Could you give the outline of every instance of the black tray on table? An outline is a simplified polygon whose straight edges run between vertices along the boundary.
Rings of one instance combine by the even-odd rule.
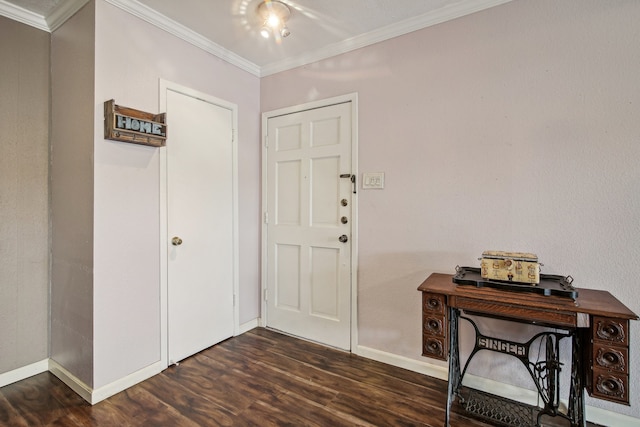
[[[533,293],[548,296],[552,295],[570,298],[574,300],[578,298],[578,292],[572,285],[573,277],[567,276],[540,274],[540,283],[536,285],[532,284],[492,280],[482,278],[480,268],[470,267],[462,267],[456,266],[456,273],[453,277],[452,281],[459,285],[471,285],[479,288],[486,287],[518,292],[522,292]]]

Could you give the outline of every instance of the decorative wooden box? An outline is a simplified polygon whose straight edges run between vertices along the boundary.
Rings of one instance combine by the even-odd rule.
[[[494,251],[486,251],[482,253],[481,264],[481,274],[484,279],[524,283],[535,285],[540,282],[540,266],[536,255],[529,253]]]

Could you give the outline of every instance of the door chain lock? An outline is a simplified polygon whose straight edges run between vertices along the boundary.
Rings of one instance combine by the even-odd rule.
[[[353,194],[356,194],[356,175],[348,174],[342,174],[341,173],[340,178],[346,178],[350,179],[350,180],[353,185]]]

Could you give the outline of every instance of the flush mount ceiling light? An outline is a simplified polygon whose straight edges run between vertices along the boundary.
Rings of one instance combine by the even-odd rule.
[[[258,13],[262,20],[263,24],[260,33],[262,37],[267,38],[273,36],[277,38],[286,37],[291,34],[286,24],[287,20],[291,17],[291,12],[288,6],[280,1],[274,0],[265,0],[258,5]]]

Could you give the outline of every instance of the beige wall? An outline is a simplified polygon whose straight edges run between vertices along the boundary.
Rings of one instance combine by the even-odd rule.
[[[51,165],[52,279],[51,292],[51,358],[89,386],[93,385],[93,191],[94,43],[94,3],[92,1],[52,34],[52,74],[51,97],[52,106]]]
[[[386,172],[385,190],[359,190],[359,269],[358,274],[359,342],[362,346],[421,360],[420,298],[415,288],[433,271],[453,273],[456,264],[474,266],[483,249],[536,252],[544,264],[543,273],[573,275],[577,287],[607,289],[639,314],[636,260],[640,259],[640,121],[638,115],[640,96],[639,1],[627,0],[604,1],[596,0],[517,0],[507,4],[296,69],[261,79],[261,106],[266,111],[353,92],[359,95],[359,172]],[[493,354],[470,368],[473,374],[518,384],[525,380],[519,365],[505,369],[505,359]],[[638,371],[630,382],[632,407],[589,400],[588,404],[640,417]],[[632,322],[631,366],[640,366],[640,322]],[[502,336],[518,335],[522,326],[490,322],[485,327]]]
[[[0,374],[21,367],[46,359],[48,355],[48,301],[49,276],[48,253],[49,242],[48,219],[48,196],[49,80],[49,34],[0,16],[0,117]]]

